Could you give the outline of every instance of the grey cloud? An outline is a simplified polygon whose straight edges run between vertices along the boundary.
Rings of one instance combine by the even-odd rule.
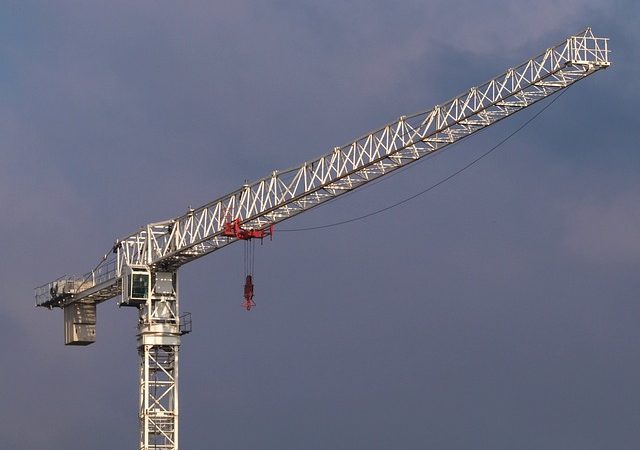
[[[598,197],[586,199],[567,210],[565,243],[569,249],[577,255],[591,262],[604,265],[626,263],[630,264],[637,263],[640,259],[640,209],[639,190],[632,187],[625,191],[612,193],[604,198]]]
[[[612,39],[614,66],[580,83],[499,151],[459,177],[409,205],[358,223],[307,234],[276,232],[275,240],[257,248],[255,310],[248,314],[241,309],[242,249],[230,247],[181,270],[182,308],[194,314],[194,332],[185,338],[181,353],[182,446],[186,448],[390,448],[415,449],[524,448],[632,449],[638,441],[637,283],[637,136],[629,131],[635,126],[637,30],[635,2],[399,2],[181,2],[116,2],[25,2],[7,9],[2,43],[4,100],[0,112],[1,301],[3,378],[0,435],[12,449],[123,448],[137,444],[137,358],[135,346],[135,310],[117,309],[112,301],[99,306],[98,343],[84,349],[63,347],[61,312],[34,309],[31,288],[58,276],[90,269],[118,238],[148,222],[170,218],[276,169],[300,163],[400,115],[426,109],[522,60],[587,24]],[[294,219],[286,228],[336,222],[392,204],[443,178],[497,142],[530,116],[526,112],[395,178]]]

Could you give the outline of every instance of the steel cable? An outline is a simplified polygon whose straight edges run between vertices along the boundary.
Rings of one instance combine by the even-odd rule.
[[[421,191],[409,197],[390,205],[363,215],[341,221],[328,224],[310,227],[277,230],[280,232],[297,232],[310,231],[335,227],[359,221],[385,212],[402,205],[428,192],[445,183],[473,166],[499,148],[510,139],[536,119],[539,116],[564,94],[571,86],[564,89],[539,111],[491,148],[456,171]],[[395,175],[399,171],[390,175]],[[434,156],[438,154],[434,152]]]

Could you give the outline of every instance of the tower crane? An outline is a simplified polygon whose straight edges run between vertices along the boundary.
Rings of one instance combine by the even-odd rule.
[[[88,345],[96,341],[96,305],[119,296],[119,305],[138,309],[137,348],[140,359],[139,448],[177,450],[179,438],[179,404],[178,373],[181,336],[192,330],[189,313],[180,314],[178,273],[181,266],[238,241],[269,237],[278,223],[331,200],[434,153],[535,103],[610,65],[608,39],[594,36],[589,27],[540,54],[484,83],[424,112],[402,117],[298,167],[281,171],[275,170],[271,174],[178,217],[150,224],[116,241],[112,249],[94,269],[83,275],[62,277],[35,289],[36,307],[63,308],[65,345]],[[253,286],[248,275],[245,290],[245,307],[252,307]]]

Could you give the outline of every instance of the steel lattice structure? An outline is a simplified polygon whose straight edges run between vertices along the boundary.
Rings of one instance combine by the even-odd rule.
[[[610,65],[608,39],[597,37],[588,28],[477,87],[427,111],[400,118],[350,143],[292,169],[276,171],[265,177],[177,218],[150,224],[118,241],[97,267],[83,276],[63,277],[36,289],[36,306],[61,307],[69,311],[69,321],[79,326],[91,316],[90,309],[100,302],[122,295],[121,304],[138,307],[140,314],[138,337],[141,360],[140,394],[141,449],[157,448],[178,449],[178,352],[182,330],[178,312],[177,271],[182,265],[213,252],[241,238],[224,232],[231,222],[240,224],[244,230],[267,230],[280,222],[342,195],[450,145],[531,105]],[[147,298],[134,298],[130,286],[137,269],[150,276]]]
[[[139,306],[138,351],[140,358],[139,415],[140,425],[140,449],[178,449],[178,404],[178,362],[181,330],[179,317],[177,295],[177,274],[163,272],[160,277],[167,281],[163,289],[155,289],[149,300]]]
[[[587,29],[527,61],[431,110],[401,118],[377,130],[294,169],[275,171],[270,175],[177,218],[152,224],[116,242],[113,255],[95,270],[80,277],[65,278],[75,285],[75,299],[87,297],[96,303],[119,295],[119,281],[124,266],[131,265],[145,265],[171,270],[232,243],[235,239],[223,236],[224,225],[237,217],[247,229],[259,229],[280,222],[354,189],[449,145],[525,108],[540,100],[609,65],[608,39],[595,37],[591,29]],[[52,281],[36,292],[38,306],[59,306],[59,298],[51,294]]]

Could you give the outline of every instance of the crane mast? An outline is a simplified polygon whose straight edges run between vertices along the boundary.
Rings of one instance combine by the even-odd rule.
[[[178,270],[181,266],[239,240],[263,237],[272,234],[274,225],[353,190],[437,151],[493,124],[537,102],[610,65],[608,39],[594,36],[589,27],[540,54],[484,83],[424,112],[402,117],[372,132],[292,169],[275,171],[263,178],[176,218],[147,225],[136,232],[118,240],[96,268],[84,275],[59,278],[35,289],[36,306],[64,309],[65,343],[69,345],[87,345],[95,341],[96,304],[120,296],[119,305],[135,307],[139,313],[137,342],[140,359],[140,449],[178,449],[178,358],[181,336],[191,331],[190,315],[179,312]]]

